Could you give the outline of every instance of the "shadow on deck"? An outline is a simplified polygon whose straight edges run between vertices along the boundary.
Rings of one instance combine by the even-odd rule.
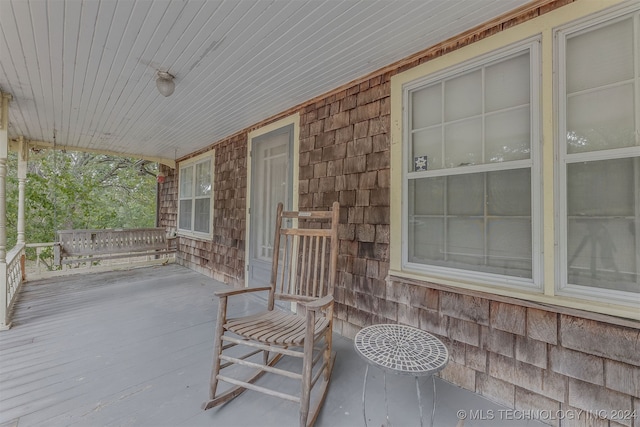
[[[201,411],[201,404],[207,399],[217,302],[213,292],[226,286],[196,272],[174,264],[163,266],[44,279],[26,283],[15,308],[13,329],[0,333],[0,426],[295,426],[298,422],[297,405],[249,391],[222,407]],[[362,389],[365,364],[353,351],[352,341],[334,334],[334,346],[338,354],[327,399],[316,424],[320,426],[363,426]],[[543,426],[537,421],[507,419],[522,418],[524,414],[509,412],[479,396],[437,379],[436,426],[457,426],[459,410],[470,416],[464,426]],[[390,421],[395,427],[420,425],[414,378],[389,375],[386,379]],[[369,426],[387,425],[382,373],[371,368],[367,385],[367,416]],[[234,313],[246,312],[258,306],[258,300],[242,297],[231,300],[229,310]],[[424,408],[430,408],[432,396],[431,381],[425,378],[421,385]],[[426,409],[425,426],[429,422]]]

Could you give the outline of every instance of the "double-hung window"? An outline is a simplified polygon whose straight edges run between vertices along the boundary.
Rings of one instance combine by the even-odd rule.
[[[212,237],[212,224],[213,200],[212,195],[213,179],[213,156],[209,154],[203,157],[199,157],[193,160],[182,162],[179,168],[179,196],[178,231],[182,234],[197,237]]]
[[[559,131],[559,149],[558,184],[560,226],[557,231],[560,247],[557,285],[561,293],[591,297],[608,301],[637,301],[640,293],[640,17],[640,10],[588,20],[562,28],[557,32]]]
[[[429,274],[495,284],[505,284],[530,288],[540,288],[539,258],[540,202],[538,146],[539,130],[539,39],[534,39],[447,70],[439,74],[404,85],[404,182],[403,261],[405,269]]]

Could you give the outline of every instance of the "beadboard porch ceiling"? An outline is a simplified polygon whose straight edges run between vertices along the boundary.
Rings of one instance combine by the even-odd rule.
[[[171,162],[281,112],[525,5],[529,0],[338,0],[223,0],[1,0],[0,5],[0,90],[13,96],[9,111],[9,137],[39,141],[65,148],[111,153]],[[158,93],[154,83],[158,69],[175,75],[175,93],[167,99]]]

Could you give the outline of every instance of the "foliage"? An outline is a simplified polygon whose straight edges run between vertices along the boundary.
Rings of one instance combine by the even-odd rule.
[[[55,238],[55,231],[61,229],[88,229],[153,227],[155,223],[156,201],[156,181],[157,165],[150,162],[107,155],[76,152],[55,152],[51,149],[30,153],[25,191],[25,236],[27,243],[53,242]],[[17,153],[10,153],[8,161],[7,192],[7,248],[13,247],[16,243],[18,208]]]

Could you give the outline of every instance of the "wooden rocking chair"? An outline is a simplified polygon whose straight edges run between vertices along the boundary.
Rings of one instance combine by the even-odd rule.
[[[229,401],[248,389],[299,403],[300,407],[300,427],[313,426],[326,395],[335,356],[332,347],[333,294],[336,275],[338,244],[337,233],[339,218],[339,204],[335,201],[331,211],[311,212],[283,212],[282,204],[278,205],[273,253],[271,280],[269,287],[238,289],[216,292],[220,299],[219,303],[215,336],[213,363],[210,386],[210,400],[203,405],[205,410]],[[227,318],[227,301],[230,296],[268,290],[267,310],[259,313],[237,318]],[[287,394],[254,383],[266,373],[277,374],[300,382],[300,395]],[[291,356],[302,359],[301,373],[273,366],[284,356]],[[277,308],[275,301],[295,302],[295,313]],[[217,389],[220,381],[232,384],[231,388],[219,393]],[[330,220],[331,228],[317,228],[325,220]],[[291,227],[284,227],[283,222],[291,223]],[[314,228],[302,228],[305,223]],[[231,371],[242,378],[232,377]]]

